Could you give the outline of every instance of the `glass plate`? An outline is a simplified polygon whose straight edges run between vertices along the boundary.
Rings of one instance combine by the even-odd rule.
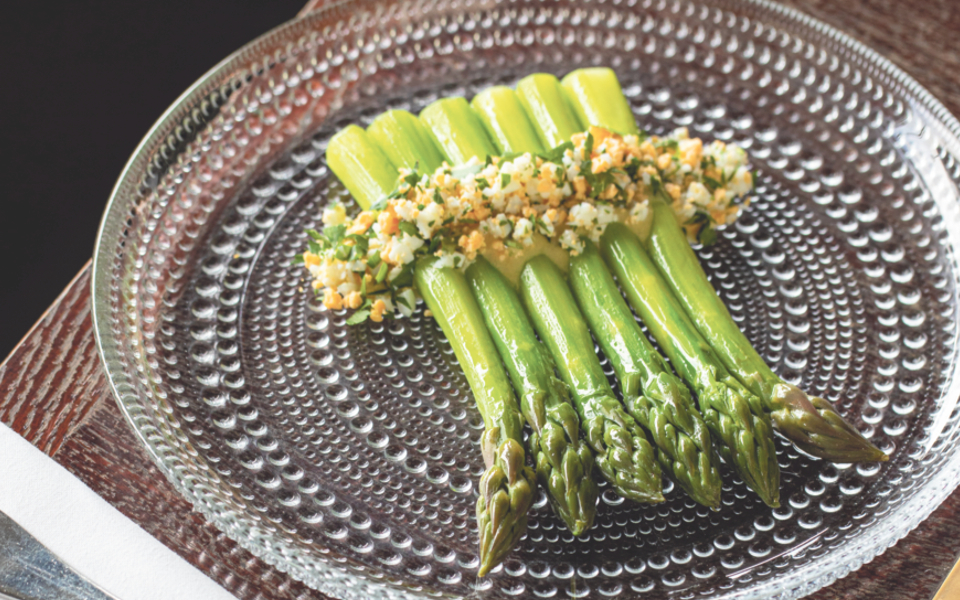
[[[228,58],[187,91],[156,124],[127,165],[108,204],[96,250],[93,287],[96,334],[106,373],[125,415],[170,481],[217,527],[263,560],[329,595],[343,599],[453,597],[634,598],[800,598],[875,557],[919,523],[957,484],[960,465],[957,343],[960,147],[958,122],[916,82],[869,49],[822,23],[768,2],[628,0],[586,3],[533,1],[415,0],[336,5],[275,29]],[[787,379],[829,399],[893,459],[887,464],[837,465],[811,459],[780,442],[783,507],[771,511],[726,470],[722,510],[711,513],[673,490],[661,506],[636,506],[604,488],[595,527],[582,539],[572,539],[539,495],[524,541],[492,576],[478,580],[474,502],[482,462],[477,443],[482,424],[461,373],[439,328],[419,310],[411,319],[347,328],[343,312],[325,312],[290,259],[301,251],[322,207],[332,200],[351,202],[323,162],[326,140],[340,127],[400,106],[416,111],[439,96],[465,95],[539,70],[561,74],[589,64],[616,68],[642,127],[659,134],[684,125],[695,135],[742,144],[750,152],[760,179],[751,209],[700,256],[725,301],[761,354]]]

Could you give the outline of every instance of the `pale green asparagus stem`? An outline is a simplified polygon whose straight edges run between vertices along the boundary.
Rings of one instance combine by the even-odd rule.
[[[350,125],[340,131],[330,139],[326,152],[327,164],[363,209],[368,208],[391,193],[397,184],[398,171],[372,138],[360,126]]]
[[[564,77],[562,83],[571,105],[578,116],[581,124],[600,126],[623,135],[638,135],[639,131],[628,101],[623,94],[614,70],[604,67],[576,69]]]
[[[476,111],[484,125],[490,138],[496,146],[499,154],[527,152],[537,153],[542,152],[543,148],[535,128],[530,121],[515,91],[505,86],[495,86],[482,91],[472,99],[471,106]]]
[[[483,124],[465,99],[460,96],[437,100],[421,111],[419,118],[433,137],[436,143],[452,164],[463,164],[473,157],[483,161],[487,156],[496,155],[496,148],[488,137]]]
[[[390,110],[379,115],[368,127],[367,132],[380,147],[395,166],[431,174],[442,164],[444,157],[431,136],[417,117],[406,111],[400,110]]]
[[[583,127],[578,118],[573,112],[559,82],[555,76],[543,73],[528,75],[517,84],[517,94],[538,133],[541,142],[545,148],[552,148],[570,140],[573,135],[583,131]]]

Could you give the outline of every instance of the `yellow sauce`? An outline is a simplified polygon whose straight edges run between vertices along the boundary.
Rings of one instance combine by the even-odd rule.
[[[552,242],[541,234],[535,232],[532,236],[532,244],[521,249],[513,249],[506,251],[492,249],[492,237],[480,252],[495,267],[517,288],[523,265],[532,258],[541,254],[546,256],[554,262],[565,274],[568,270],[569,262],[569,253],[556,242]],[[643,220],[629,219],[628,210],[622,208],[617,210],[619,221],[625,223],[644,243],[649,235],[653,215],[652,211],[648,211],[646,216]]]
[[[524,265],[532,258],[542,254],[547,256],[564,272],[568,271],[569,256],[568,252],[539,233],[533,233],[532,238],[533,244],[522,249],[503,252],[486,247],[480,253],[510,281],[515,287],[519,286],[520,274]]]

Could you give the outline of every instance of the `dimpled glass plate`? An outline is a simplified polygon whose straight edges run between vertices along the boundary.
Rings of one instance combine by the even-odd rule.
[[[106,371],[123,412],[170,481],[217,527],[267,562],[336,598],[798,598],[868,562],[918,524],[957,484],[960,465],[957,357],[957,251],[960,247],[958,124],[935,99],[890,63],[842,34],[795,12],[764,2],[618,0],[602,2],[437,0],[335,5],[272,31],[224,61],[195,85],[161,118],[131,159],[110,200],[96,251],[94,286],[96,332]],[[478,580],[474,509],[482,422],[448,342],[422,307],[409,319],[346,327],[346,313],[325,311],[291,259],[302,250],[323,206],[335,200],[357,209],[324,163],[324,148],[331,134],[348,123],[365,123],[388,107],[418,110],[439,96],[466,95],[540,70],[561,74],[586,65],[608,65],[617,70],[641,127],[658,134],[685,125],[693,135],[740,144],[750,152],[759,180],[750,209],[699,256],[731,312],[761,354],[788,380],[829,399],[893,459],[886,464],[836,465],[803,456],[781,440],[782,508],[768,509],[726,469],[722,508],[715,513],[694,504],[668,482],[666,503],[638,506],[603,488],[595,527],[579,540],[563,528],[540,493],[521,544],[491,576]]]

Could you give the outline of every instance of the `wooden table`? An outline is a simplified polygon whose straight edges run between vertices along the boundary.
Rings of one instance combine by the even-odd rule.
[[[90,265],[86,265],[0,367],[0,419],[61,464],[135,522],[241,599],[303,599],[324,597],[256,558],[210,525],[179,496],[143,450],[128,427],[108,389],[95,351],[90,310]],[[848,32],[897,63],[939,98],[956,115],[960,115],[960,6],[957,0],[786,0],[788,4]],[[951,495],[920,527],[873,562],[810,597],[818,600],[931,598],[960,550],[960,490]],[[305,10],[319,3],[313,0]]]

